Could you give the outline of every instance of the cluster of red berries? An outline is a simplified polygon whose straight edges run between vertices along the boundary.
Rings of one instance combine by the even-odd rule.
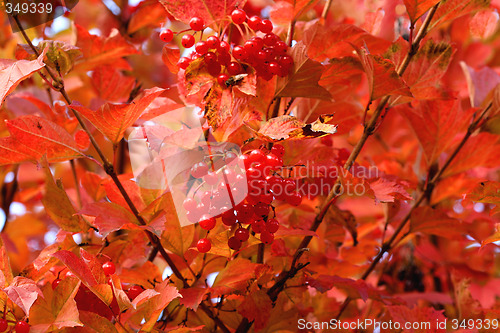
[[[199,222],[201,228],[209,231],[216,227],[216,219],[220,218],[223,224],[231,228],[234,233],[228,240],[229,247],[234,250],[239,250],[243,242],[248,240],[251,232],[260,235],[261,243],[270,244],[274,241],[274,234],[279,228],[278,220],[269,216],[275,210],[271,203],[275,200],[281,200],[295,206],[300,205],[303,196],[296,190],[296,183],[290,179],[284,179],[280,174],[283,164],[284,147],[280,145],[274,145],[271,150],[255,149],[246,154],[239,157],[240,165],[244,165],[245,173],[241,172],[237,166],[232,168],[223,167],[220,172],[221,177],[214,171],[210,172],[208,164],[201,162],[194,165],[191,170],[191,175],[196,178],[200,178],[207,184],[212,186],[212,191],[207,191],[195,198],[186,198],[183,204],[189,220],[194,223]],[[211,247],[210,239],[202,238],[197,242],[197,249],[203,253],[210,251]],[[235,154],[230,152],[224,158],[230,161],[236,158]]]
[[[23,321],[17,321],[14,328],[16,333],[28,333],[30,330],[30,326],[27,322]],[[0,318],[0,332],[5,332],[8,328],[9,321],[4,318]]]
[[[186,69],[193,60],[202,57],[208,71],[218,82],[223,88],[232,85],[229,80],[231,76],[248,73],[250,67],[254,68],[256,74],[266,80],[270,80],[275,76],[286,77],[293,65],[293,58],[287,54],[288,45],[272,32],[273,28],[272,21],[265,19],[263,20],[257,16],[247,18],[245,11],[236,8],[231,15],[231,22],[236,25],[246,24],[254,33],[253,37],[245,41],[243,45],[233,45],[232,50],[230,43],[215,36],[210,36],[205,41],[201,40],[195,44],[195,37],[190,34],[184,34],[181,40],[182,47],[189,48],[195,45],[195,51],[188,57],[182,57],[177,64],[181,69]],[[201,31],[205,29],[203,19],[194,16],[189,23],[192,30]],[[166,42],[170,42],[175,34],[169,29],[165,29],[160,32],[160,38]],[[263,37],[255,35],[259,31]]]

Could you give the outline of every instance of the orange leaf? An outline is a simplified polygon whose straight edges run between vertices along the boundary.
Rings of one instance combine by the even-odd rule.
[[[258,331],[262,329],[266,326],[271,314],[272,307],[272,302],[267,293],[262,290],[258,289],[252,291],[245,297],[243,301],[238,307],[238,313],[239,313],[250,321],[254,321],[255,326],[255,330]]]
[[[100,66],[94,69],[91,76],[92,80],[92,85],[102,99],[109,101],[123,101],[127,100],[136,80],[132,77],[123,75],[121,71],[110,65],[103,65],[105,66]]]
[[[473,107],[480,107],[489,101],[489,97],[491,92],[500,84],[500,75],[494,70],[488,67],[481,68],[480,70],[475,70],[467,65],[465,62],[461,61],[460,64],[465,75],[468,87],[469,93],[470,102]]]
[[[487,10],[476,13],[470,22],[470,27],[471,35],[479,38],[486,39],[492,36],[492,35],[496,29],[499,19],[498,13],[496,11]]]
[[[165,44],[162,50],[162,60],[163,62],[172,73],[177,74],[179,70],[179,68],[177,64],[180,58],[180,49],[176,46]]]
[[[438,0],[404,0],[404,3],[409,16],[412,23],[413,24],[424,14],[432,7],[437,3],[440,1]]]
[[[234,293],[239,293],[245,289],[250,283],[251,279],[255,278],[255,270],[259,265],[251,262],[250,260],[240,258],[236,258],[228,263],[228,264],[217,276],[212,287],[212,295],[218,296],[219,295]]]
[[[284,140],[299,140],[320,137],[327,135],[336,133],[337,129],[337,125],[327,124],[333,117],[333,115],[321,115],[317,120],[310,124],[306,124],[295,117],[286,115],[283,115],[269,120],[262,126],[256,134],[264,140],[273,142]]]
[[[127,30],[128,34],[132,34],[136,32],[142,28],[150,26],[155,27],[161,24],[165,20],[166,12],[165,8],[156,0],[149,0],[140,2],[139,7],[134,13],[129,21],[127,26]]]
[[[402,332],[407,333],[440,333],[445,331],[442,327],[438,327],[438,323],[446,323],[446,318],[443,314],[444,310],[438,311],[431,307],[412,307],[395,305],[387,307],[394,321],[400,323],[401,327],[410,322],[413,323],[428,323],[425,329],[422,325],[422,329],[406,329]]]
[[[37,284],[33,280],[20,276],[16,276],[8,287],[4,289],[10,299],[16,304],[23,310],[25,314],[29,314],[30,309],[38,297],[43,295]]]
[[[417,208],[412,213],[410,221],[410,230],[414,233],[418,232],[449,238],[455,238],[460,237],[466,233],[465,226],[458,220],[450,217],[443,211],[431,208],[431,207],[426,206]]]
[[[95,111],[90,110],[82,106],[72,105],[71,107],[82,114],[86,118],[114,144],[117,144],[123,137],[126,130],[133,125],[151,102],[162,93],[164,92],[164,89],[158,88],[152,88],[145,91],[142,97],[138,98],[129,104],[123,104],[119,105],[107,103],[102,106],[99,110]]]
[[[190,308],[196,311],[199,305],[202,301],[204,297],[210,290],[206,288],[191,287],[189,288],[182,289],[181,288],[180,293],[183,297],[179,300],[180,304],[184,305],[185,307]]]
[[[490,0],[448,0],[446,1],[442,1],[438,7],[433,19],[430,24],[429,29],[430,30],[444,23],[445,22],[450,21],[482,8],[487,8],[490,4]]]

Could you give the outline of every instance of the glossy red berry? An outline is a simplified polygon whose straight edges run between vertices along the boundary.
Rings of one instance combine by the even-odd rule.
[[[264,43],[265,45],[269,46],[273,46],[277,43],[279,39],[276,35],[272,33],[268,33],[263,37]]]
[[[225,53],[219,53],[218,56],[218,62],[222,65],[227,66],[231,61],[231,57],[229,53]]]
[[[197,206],[197,202],[192,198],[186,198],[183,202],[183,206],[186,211],[193,211],[195,210]]]
[[[227,70],[229,74],[230,75],[236,75],[241,73],[242,72],[242,68],[240,64],[236,62],[232,62],[227,65]]]
[[[18,321],[15,326],[15,329],[16,333],[28,333],[30,330],[30,325],[26,322],[22,321]]]
[[[268,64],[268,69],[269,73],[274,74],[272,75],[277,75],[281,72],[281,68],[280,65],[275,61],[273,61]]]
[[[271,21],[266,19],[264,21],[263,19],[259,25],[259,30],[264,33],[266,34],[271,33],[273,29],[273,25]]]
[[[271,149],[271,153],[277,156],[278,157],[283,157],[285,152],[285,148],[282,145],[278,144],[274,144],[272,148]]]
[[[201,178],[208,173],[209,168],[207,164],[203,162],[198,162],[200,163],[196,163],[191,169],[191,175],[195,178]]]
[[[206,42],[210,49],[215,49],[219,47],[220,41],[218,37],[216,36],[211,36],[207,38]]]
[[[279,57],[278,58],[278,62],[281,66],[287,70],[291,68],[293,65],[293,60],[291,56],[287,55],[283,55]]]
[[[209,74],[215,77],[219,75],[222,69],[221,65],[217,62],[210,62],[207,67]]]
[[[192,17],[189,23],[189,24],[192,30],[193,29],[195,31],[200,31],[204,29],[204,22],[202,18],[196,17]]]
[[[194,36],[189,34],[186,34],[182,37],[181,42],[182,46],[186,48],[189,48],[193,46],[195,42],[195,40]]]
[[[248,57],[248,53],[246,49],[244,47],[240,46],[235,46],[233,50],[233,55],[235,59],[240,60],[244,60]]]
[[[209,65],[213,63],[216,63],[218,59],[217,55],[213,52],[210,51],[206,53],[204,58],[205,62]]]
[[[130,287],[127,292],[128,296],[131,300],[135,299],[136,297],[144,291],[143,287],[138,285],[134,285]]]
[[[7,330],[8,326],[8,321],[5,319],[1,318],[0,321],[0,332],[3,332]]]
[[[216,224],[216,220],[215,218],[208,215],[203,215],[200,222],[199,223],[202,229],[208,230],[212,230],[215,226]]]
[[[288,47],[286,43],[280,40],[273,46],[278,54],[285,54],[287,51]]]
[[[218,48],[220,52],[223,52],[228,53],[230,49],[230,45],[229,43],[225,41],[221,41]]]
[[[203,176],[203,181],[210,185],[214,185],[217,184],[218,180],[218,175],[214,172],[209,172],[207,175]],[[222,73],[221,75],[223,75]]]
[[[197,43],[196,42],[195,49],[198,54],[202,55],[207,53],[209,49],[208,45],[205,41],[201,41]]]
[[[51,285],[53,290],[57,287],[62,280],[58,278],[54,280],[53,281]],[[0,331],[1,332],[2,332],[1,328]]]
[[[210,251],[211,247],[211,242],[207,238],[203,238],[197,241],[197,248],[199,252],[204,253]]]
[[[178,62],[177,65],[179,67],[185,70],[189,65],[191,61],[190,59],[185,57],[181,57]]]
[[[174,35],[171,29],[165,29],[160,32],[159,36],[161,40],[167,43],[171,41],[172,41]]]
[[[225,84],[228,79],[229,79],[229,75],[227,74],[220,74],[217,79],[218,83],[223,87],[227,87],[226,86]]]
[[[115,273],[116,269],[115,264],[110,261],[106,261],[102,266],[104,272],[107,276],[111,275]]]
[[[245,22],[246,18],[246,12],[240,9],[235,9],[231,14],[231,18],[234,24],[241,24]]]
[[[224,225],[231,226],[235,224],[237,220],[237,218],[233,209],[228,210],[226,206],[225,208],[221,215],[222,217],[222,221]]]
[[[241,227],[235,231],[235,233],[234,237],[238,239],[239,241],[243,242],[248,240],[249,238],[249,230]]]
[[[279,230],[279,224],[278,220],[274,219],[269,219],[266,224],[266,229],[269,233],[273,233],[273,234]]]
[[[248,22],[248,25],[252,30],[257,31],[259,28],[260,22],[261,24],[261,19],[257,16],[253,16],[249,18],[247,24]]]
[[[272,244],[274,240],[274,235],[267,231],[263,231],[260,236],[260,240],[264,243],[267,244]]]
[[[236,251],[240,249],[241,247],[242,242],[238,239],[235,237],[233,236],[228,239],[228,246],[232,249]]]
[[[302,196],[297,192],[293,192],[286,195],[286,202],[293,206],[298,206],[301,204],[302,200]]]

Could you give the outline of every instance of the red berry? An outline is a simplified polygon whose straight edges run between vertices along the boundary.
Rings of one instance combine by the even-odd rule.
[[[248,25],[252,30],[257,31],[259,28],[260,22],[261,24],[261,19],[257,16],[252,16],[252,17],[248,19]]]
[[[216,223],[216,219],[213,217],[208,216],[210,215],[203,215],[200,222],[199,223],[202,229],[209,230],[211,230],[215,227]]]
[[[268,244],[272,244],[274,240],[274,235],[271,233],[267,231],[263,231],[260,236],[260,239],[263,243]]]
[[[235,208],[237,218],[239,222],[244,223],[248,223],[253,216],[254,215],[253,210],[251,206],[247,204],[240,204]]]
[[[263,233],[261,232],[265,231],[265,222],[262,220],[257,220],[253,222],[252,221],[251,227],[252,225],[252,230],[256,233]]]
[[[278,157],[283,157],[285,152],[285,148],[282,145],[278,144],[274,144],[272,148],[271,149],[271,153],[277,156]]]
[[[273,234],[278,231],[279,227],[279,223],[278,220],[274,219],[269,219],[266,224],[266,229],[269,233],[273,233]]]
[[[195,48],[196,52],[201,55],[207,53],[209,48],[207,43],[205,41],[201,41],[197,43],[196,42]]]
[[[287,203],[288,203],[293,206],[297,206],[301,204],[302,200],[302,197],[300,193],[296,192],[291,192],[293,193],[287,194],[286,199]]]
[[[181,42],[182,46],[186,48],[189,48],[193,46],[195,42],[195,40],[194,36],[189,34],[186,34],[182,37]]]
[[[293,60],[291,56],[287,55],[283,55],[279,57],[278,58],[278,62],[281,66],[287,70],[291,68],[293,65]]]
[[[217,62],[217,55],[213,52],[207,52],[205,55],[204,59],[207,64],[209,65]]]
[[[221,71],[222,67],[221,66],[218,62],[212,62],[208,64],[207,69],[210,75],[214,76],[214,77],[219,75]]]
[[[251,39],[256,45],[258,49],[262,49],[264,46],[264,42],[262,38],[256,36]]]
[[[262,63],[266,61],[267,59],[267,55],[264,50],[260,50],[255,54],[257,61],[258,61]]]
[[[235,231],[235,233],[234,237],[238,239],[239,241],[243,242],[248,240],[249,238],[249,230],[241,227]]]
[[[138,285],[134,285],[130,287],[127,292],[128,296],[131,300],[135,299],[136,297],[144,291],[143,287]]]
[[[209,168],[207,164],[203,162],[198,162],[200,163],[196,163],[191,169],[191,175],[195,178],[201,178],[208,173]]]
[[[227,70],[230,75],[236,75],[241,73],[242,72],[242,68],[240,64],[236,62],[232,62],[227,66]]]
[[[52,284],[50,285],[52,285],[52,289],[54,290],[62,280],[58,278],[54,280],[53,280]],[[2,332],[1,328],[0,331],[1,332]]]
[[[269,213],[269,205],[261,202],[260,202],[255,205],[254,204],[254,209],[255,215],[260,216],[267,216]]]
[[[111,275],[115,273],[116,269],[115,264],[110,261],[106,261],[102,266],[104,272],[107,276]]]
[[[264,20],[262,20],[259,26],[259,30],[264,33],[266,34],[271,33],[273,29],[273,25],[271,21],[266,19]]]
[[[272,153],[267,155],[266,156],[266,164],[273,168],[273,169],[277,169],[279,167],[283,166],[283,160]]]
[[[193,211],[195,210],[197,206],[197,202],[192,198],[186,198],[183,202],[183,206],[186,211]]]
[[[248,57],[248,53],[246,49],[244,47],[240,46],[235,46],[233,50],[233,55],[235,59],[240,60],[244,60]]]
[[[248,156],[249,162],[251,166],[254,163],[265,163],[266,159],[266,156],[264,152],[260,149],[253,149]]]
[[[223,206],[224,210],[221,215],[222,215],[222,221],[224,225],[230,226],[234,225],[236,222],[237,218],[233,209],[228,210],[228,208]]]
[[[202,253],[204,253],[208,252],[211,248],[211,241],[206,238],[201,238],[203,239],[198,240],[197,247],[198,251]]]
[[[273,46],[277,43],[279,39],[275,34],[272,33],[268,33],[270,34],[266,34],[263,38],[264,42],[265,45],[269,46]]]
[[[185,70],[189,65],[191,61],[190,59],[185,57],[181,57],[178,62],[177,65],[179,67]]]
[[[214,185],[217,184],[218,180],[218,175],[214,172],[209,172],[208,174],[203,177],[203,179],[206,183],[210,185]],[[223,75],[222,73],[221,75]]]
[[[3,331],[7,330],[8,326],[8,321],[5,319],[1,318],[0,321],[0,332],[5,332]]]
[[[285,54],[288,48],[287,44],[284,42],[280,40],[273,46],[278,54]]]
[[[278,75],[281,71],[281,67],[280,66],[276,61],[273,61],[268,64],[268,69],[270,73],[274,75]]]
[[[254,40],[248,40],[244,43],[244,47],[248,54],[251,55],[258,51],[259,50],[258,45]]]
[[[218,58],[218,62],[222,65],[227,66],[231,61],[231,57],[229,53],[219,53]]]
[[[210,49],[215,49],[219,47],[220,41],[218,37],[216,36],[211,36],[207,38],[206,42]]]
[[[242,242],[238,239],[235,237],[233,236],[228,239],[228,246],[232,249],[236,251],[240,249]]]
[[[173,40],[173,34],[172,30],[168,29],[165,29],[160,32],[159,36],[161,40],[167,43]]]
[[[223,87],[227,87],[226,86],[225,84],[228,79],[229,79],[229,75],[227,74],[220,74],[217,79],[218,83]]]
[[[221,41],[218,48],[219,51],[222,52],[228,53],[230,50],[230,45],[229,43],[225,41]]]
[[[15,326],[15,329],[16,333],[28,333],[30,330],[30,325],[26,322],[22,321],[18,321]]]
[[[234,24],[241,24],[245,22],[246,18],[246,12],[240,9],[235,9],[231,14],[231,18]]]
[[[189,24],[192,30],[193,29],[195,31],[199,31],[203,30],[204,26],[204,22],[202,18],[196,17],[194,17],[190,20]]]

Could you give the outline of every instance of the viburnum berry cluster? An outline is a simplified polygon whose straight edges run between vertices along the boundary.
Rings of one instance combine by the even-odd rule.
[[[242,45],[236,45],[232,43],[229,36],[224,33],[220,36],[212,35],[202,41],[203,34],[200,34],[200,39],[197,43],[194,35],[187,33],[182,36],[181,43],[184,48],[190,48],[194,46],[195,50],[190,56],[180,58],[177,65],[182,69],[187,69],[190,63],[195,59],[202,58],[208,71],[222,87],[232,86],[230,78],[240,74],[249,74],[253,71],[259,76],[266,80],[270,80],[275,76],[286,77],[294,65],[293,58],[287,53],[290,47],[273,32],[273,23],[269,20],[254,16],[248,18],[244,10],[236,8],[227,19],[227,24],[223,31],[228,31],[229,24],[235,25],[239,30],[243,26],[247,32],[247,38]],[[202,19],[194,16],[189,23],[191,30],[196,32],[202,31],[207,27]],[[165,29],[160,32],[160,38],[167,43],[173,40],[174,34],[170,29]]]
[[[194,223],[199,222],[200,228],[210,231],[216,227],[218,218],[229,229],[228,246],[235,251],[239,250],[244,242],[248,241],[251,234],[259,236],[261,243],[272,244],[274,240],[274,235],[278,230],[280,225],[275,215],[273,203],[275,200],[284,201],[291,205],[298,206],[302,200],[302,196],[296,189],[296,183],[291,179],[287,179],[282,177],[284,148],[280,145],[274,145],[270,150],[262,148],[252,150],[239,157],[239,163],[235,163],[232,167],[225,166],[216,171],[212,158],[208,164],[203,161],[196,164],[191,168],[191,176],[200,179],[206,184],[211,186],[211,190],[186,198],[183,203],[189,221]],[[197,244],[197,249],[203,253],[210,251],[212,242],[207,238],[201,238]],[[228,164],[237,157],[233,152],[226,152],[224,159]],[[244,171],[239,169],[239,165],[244,165]]]
[[[13,323],[14,325],[14,331],[8,331],[11,332],[22,333],[26,333],[30,332],[30,330],[31,326],[25,321],[19,320],[21,321],[13,322],[4,318],[0,318],[0,332],[6,332],[9,327],[9,322]]]

